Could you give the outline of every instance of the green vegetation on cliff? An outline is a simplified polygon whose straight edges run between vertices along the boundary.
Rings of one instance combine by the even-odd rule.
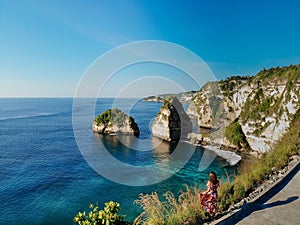
[[[267,174],[271,174],[274,169],[277,170],[282,169],[289,161],[291,156],[297,154],[300,148],[300,140],[299,136],[300,134],[299,130],[300,124],[300,110],[298,110],[296,114],[294,114],[292,122],[289,130],[283,137],[269,153],[265,153],[262,158],[256,161],[255,163],[249,164],[243,168],[240,169],[240,174],[236,176],[232,183],[229,182],[222,184],[219,195],[219,204],[220,210],[225,210],[231,205],[239,201],[246,196],[260,184],[263,182]]]
[[[225,135],[228,140],[233,144],[236,146],[240,147],[244,146],[242,147],[248,148],[249,146],[245,136],[242,130],[241,126],[238,121],[238,118],[236,118],[231,124],[226,127],[225,131]]]
[[[230,97],[236,92],[236,88],[242,84],[251,80],[253,78],[250,76],[232,76],[220,81],[219,84],[219,85],[224,96],[229,97]]]
[[[295,100],[291,99],[290,91],[293,89],[296,95],[300,98],[300,94],[295,85],[299,82],[300,76],[300,65],[290,65],[290,66],[271,68],[267,70],[265,69],[259,72],[256,76],[252,78],[252,83],[256,85],[255,91],[252,98],[248,98],[241,113],[241,121],[244,123],[249,120],[255,121],[270,116],[276,115],[276,120],[280,117],[285,110],[280,106],[282,102],[287,103]],[[281,95],[276,97],[265,94],[269,91],[265,87],[274,86],[279,86],[281,85],[284,89]]]
[[[108,124],[110,121],[112,125],[115,125],[122,126],[127,119],[129,119],[130,124],[134,123],[134,119],[130,116],[129,116],[125,113],[117,108],[112,108],[114,109],[109,109],[97,116],[94,121],[98,124],[96,125],[102,124],[100,123],[107,124]]]

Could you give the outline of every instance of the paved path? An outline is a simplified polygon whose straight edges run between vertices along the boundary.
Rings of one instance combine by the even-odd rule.
[[[236,216],[226,221],[226,224],[251,225],[300,225],[300,174],[299,170],[300,166],[298,165],[286,178],[281,184],[265,196],[264,196],[254,204],[248,210],[243,212]]]

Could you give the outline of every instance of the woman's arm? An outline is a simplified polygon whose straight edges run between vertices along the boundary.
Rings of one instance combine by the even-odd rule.
[[[208,181],[206,185],[207,186],[207,190],[201,193],[203,195],[207,194],[210,190],[210,181]]]

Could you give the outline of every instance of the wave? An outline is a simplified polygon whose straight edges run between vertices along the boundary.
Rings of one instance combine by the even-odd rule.
[[[230,151],[224,150],[219,149],[217,146],[209,145],[207,146],[206,146],[203,148],[212,151],[218,155],[223,158],[228,162],[230,166],[233,166],[237,164],[242,158],[241,156],[235,153]]]
[[[35,113],[37,114],[22,115],[18,115],[3,117],[1,118],[0,116],[0,121],[12,120],[23,119],[31,118],[42,117],[56,116],[61,114],[63,113]]]

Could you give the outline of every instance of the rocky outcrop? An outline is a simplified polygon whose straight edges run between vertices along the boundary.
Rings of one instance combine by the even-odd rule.
[[[140,132],[139,128],[137,124],[132,117],[127,115],[127,114],[116,108],[111,109],[107,110],[106,111],[98,115],[95,119],[92,127],[93,131],[98,133],[105,134],[111,134],[118,133],[131,134],[135,136],[139,136]]]
[[[165,101],[155,119],[152,125],[152,135],[158,137],[170,142],[176,142],[180,140],[185,140],[188,134],[192,132],[192,123],[189,117],[185,112],[179,100],[176,97],[169,100],[170,101]]]
[[[176,98],[180,101],[178,102],[185,103],[190,102],[190,101],[194,96],[196,93],[196,91],[191,91],[187,92],[184,92],[176,94],[163,94],[154,96],[150,96],[143,98],[143,101],[148,102],[164,102],[164,101],[169,99],[177,97]]]
[[[287,67],[266,69],[259,72],[256,76],[250,77],[231,77],[225,80],[207,83],[193,98],[187,112],[189,115],[198,117],[198,125],[201,127],[211,128],[212,131],[209,137],[213,143],[233,146],[238,149],[242,149],[248,147],[260,153],[269,151],[274,145],[287,131],[294,116],[300,108],[300,65],[292,65]]]

